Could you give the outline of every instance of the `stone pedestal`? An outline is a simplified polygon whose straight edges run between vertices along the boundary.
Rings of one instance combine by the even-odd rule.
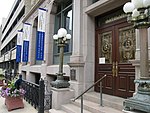
[[[83,89],[84,85],[84,82],[86,82],[82,79],[84,79],[84,63],[80,63],[73,61],[72,63],[68,63],[68,64],[70,67],[71,68],[70,73],[70,79],[69,84],[70,82],[70,88],[71,88],[75,90],[75,97],[76,97],[83,92],[84,88]]]
[[[78,81],[69,81],[70,85],[70,89],[71,88],[75,90],[75,97],[79,96],[83,91],[83,83],[79,83]]]
[[[74,90],[73,90],[69,88],[63,88],[57,89],[59,88],[53,88],[52,86],[52,109],[56,109],[57,110],[61,108],[61,105],[66,104],[70,102],[70,99],[74,98]]]

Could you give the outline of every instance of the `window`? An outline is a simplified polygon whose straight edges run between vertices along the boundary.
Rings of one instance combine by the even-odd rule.
[[[57,33],[58,29],[62,27],[66,29],[69,35],[70,33],[72,36],[72,0],[63,0],[62,2],[58,3],[57,12],[55,20],[55,34]],[[64,48],[64,64],[68,63],[69,61],[72,50],[72,38],[71,41],[70,39]],[[58,64],[59,62],[59,48],[55,42],[54,43],[54,64]]]

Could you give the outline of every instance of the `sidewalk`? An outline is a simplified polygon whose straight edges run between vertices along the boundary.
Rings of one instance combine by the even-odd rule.
[[[38,113],[38,112],[34,107],[29,104],[24,100],[24,108],[12,110],[13,111],[8,111],[4,103],[5,99],[6,98],[0,97],[0,113]]]

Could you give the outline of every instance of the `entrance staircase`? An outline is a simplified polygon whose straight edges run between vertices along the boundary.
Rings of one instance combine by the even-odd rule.
[[[84,108],[83,113],[125,113],[121,110],[123,110],[123,103],[124,99],[119,97],[112,96],[104,94],[103,95],[103,107],[100,106],[100,94],[95,92],[88,92],[84,94],[83,107]],[[81,100],[79,99],[77,99],[74,103],[71,99],[69,104],[65,104],[61,106],[61,110],[57,110],[53,109],[49,110],[49,113],[81,113],[81,107],[80,109],[81,104]]]

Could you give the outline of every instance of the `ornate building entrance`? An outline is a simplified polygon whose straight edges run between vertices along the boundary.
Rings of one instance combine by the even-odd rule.
[[[96,29],[96,33],[95,46],[96,44],[95,53],[96,53],[95,64],[96,69],[95,72],[95,82],[105,74],[107,74],[107,76],[103,81],[103,93],[104,93],[117,96],[126,98],[132,96],[135,89],[134,78],[135,80],[135,69],[130,62],[130,60],[135,59],[135,30],[131,25],[127,23],[125,19],[121,19],[121,20],[114,21],[107,24],[105,24],[101,26]],[[95,91],[99,91],[99,84],[95,86]]]

